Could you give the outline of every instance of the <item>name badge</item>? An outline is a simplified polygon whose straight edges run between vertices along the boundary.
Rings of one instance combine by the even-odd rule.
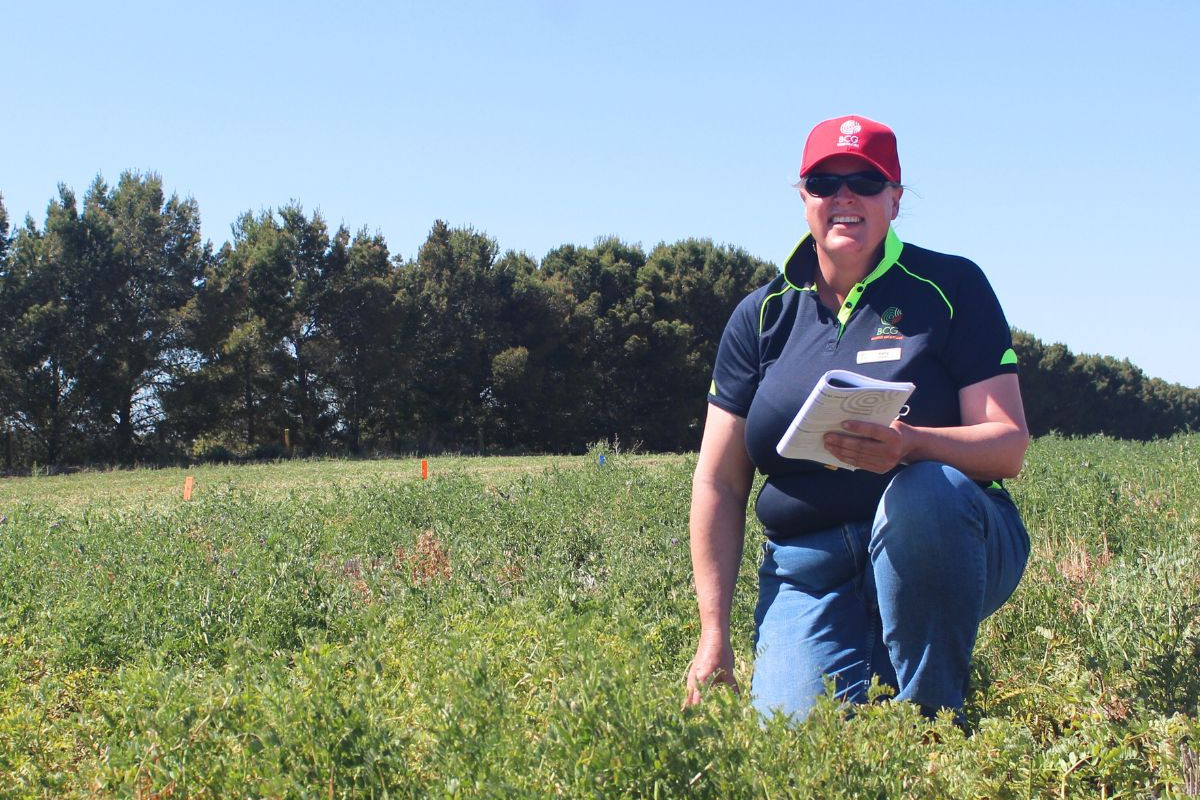
[[[857,356],[857,363],[862,364],[883,362],[900,360],[902,352],[902,348],[897,347],[893,348],[888,348],[858,351]]]

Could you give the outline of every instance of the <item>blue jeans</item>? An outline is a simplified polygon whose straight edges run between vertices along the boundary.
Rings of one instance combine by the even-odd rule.
[[[833,679],[839,699],[864,703],[873,674],[896,690],[896,699],[916,702],[927,712],[962,708],[979,623],[1007,600],[1019,582],[1029,554],[1029,538],[1015,506],[1002,490],[986,491],[956,469],[936,462],[919,462],[900,471],[885,490],[872,523],[853,523],[764,543],[759,594],[755,617],[756,662],[752,685],[753,705],[765,714],[777,711],[801,720],[824,690],[825,677]]]

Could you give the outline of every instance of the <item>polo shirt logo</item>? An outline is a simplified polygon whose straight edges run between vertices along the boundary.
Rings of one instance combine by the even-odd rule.
[[[903,313],[901,309],[893,306],[888,308],[881,316],[880,322],[872,341],[883,339],[893,339],[898,340],[904,338],[897,326],[899,322],[903,319]]]

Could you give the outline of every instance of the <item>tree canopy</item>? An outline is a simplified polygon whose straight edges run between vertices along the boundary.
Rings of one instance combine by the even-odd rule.
[[[414,260],[393,256],[379,233],[330,228],[322,217],[295,203],[241,217],[219,249],[201,240],[199,210],[194,200],[165,196],[159,175],[127,172],[112,187],[98,177],[79,204],[72,190],[61,185],[40,228],[31,217],[13,232],[0,195],[0,434],[5,470],[28,469],[29,465],[120,464],[295,454],[402,452],[579,452],[593,442],[615,439],[652,450],[675,451],[698,447],[705,410],[704,394],[722,329],[737,301],[775,275],[778,268],[734,247],[699,238],[659,244],[649,251],[614,237],[554,248],[541,259],[500,248],[486,233],[435,221]],[[1200,391],[1149,378],[1130,362],[1084,354],[1013,331],[1031,432],[1147,439],[1199,426]]]

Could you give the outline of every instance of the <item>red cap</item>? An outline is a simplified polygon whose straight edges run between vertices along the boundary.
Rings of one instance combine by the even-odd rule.
[[[860,116],[845,116],[824,121],[816,125],[809,135],[805,145],[800,173],[802,178],[821,161],[832,156],[848,155],[860,158],[881,171],[891,182],[900,183],[901,173],[895,134],[888,126]]]

